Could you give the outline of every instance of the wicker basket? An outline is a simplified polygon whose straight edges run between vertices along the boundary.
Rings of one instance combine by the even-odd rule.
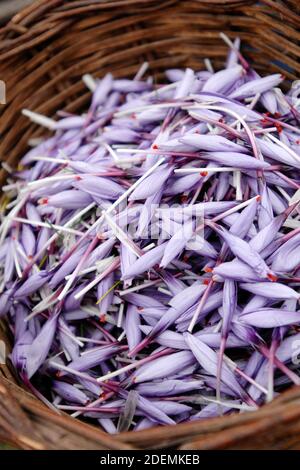
[[[44,0],[35,2],[15,16],[0,32],[0,78],[7,83],[7,106],[2,106],[0,156],[13,166],[25,151],[29,137],[40,135],[41,131],[20,114],[20,109],[25,107],[52,117],[58,108],[76,112],[86,105],[90,97],[80,78],[85,72],[100,77],[107,71],[113,72],[116,77],[133,75],[144,60],[149,61],[152,75],[159,79],[166,67],[190,66],[196,69],[203,68],[203,58],[210,57],[216,68],[222,66],[227,51],[218,34],[221,30],[231,37],[240,36],[243,42],[246,55],[262,73],[280,71],[290,80],[296,79],[300,69],[300,5],[298,0],[262,0],[258,2],[247,0],[112,0],[108,1],[76,0]],[[50,410],[20,386],[8,364],[0,366],[0,439],[22,449],[127,449],[176,447],[182,449],[300,449],[300,388],[293,388],[256,412],[217,418],[168,427],[159,427],[144,431],[110,436],[99,429]],[[9,335],[4,322],[0,329],[0,337],[6,341],[9,350]],[[3,183],[6,175],[2,170],[0,178]]]

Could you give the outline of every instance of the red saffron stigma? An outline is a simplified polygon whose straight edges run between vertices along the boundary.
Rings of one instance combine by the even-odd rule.
[[[270,120],[266,118],[262,118],[264,119],[261,119],[260,123],[261,121],[261,124],[269,124],[270,122]]]
[[[212,268],[207,266],[206,268],[205,266],[204,270],[203,268],[204,272],[209,273],[213,272],[213,269]]]
[[[48,204],[48,198],[42,198],[37,202],[41,205],[45,205]]]
[[[267,275],[268,279],[272,282],[276,282],[278,279],[279,278],[275,275],[271,273],[268,273]]]

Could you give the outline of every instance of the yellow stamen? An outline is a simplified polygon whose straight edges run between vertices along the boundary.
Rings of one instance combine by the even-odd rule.
[[[23,171],[25,167],[23,167],[25,166],[20,163],[18,163],[17,167],[17,171]]]
[[[119,279],[117,282],[110,287],[107,291],[107,292],[103,293],[105,294],[103,295],[97,300],[96,305],[98,305],[112,290],[119,284],[120,284],[121,281]]]
[[[3,195],[1,199],[0,213],[1,212],[5,212],[5,210],[7,206],[10,201],[10,199],[7,195]]]
[[[41,261],[39,265],[40,270],[45,263],[47,259],[48,255],[49,254],[45,254]]]

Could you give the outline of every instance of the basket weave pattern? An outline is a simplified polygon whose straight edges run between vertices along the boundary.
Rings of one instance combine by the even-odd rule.
[[[90,95],[80,78],[85,72],[99,78],[109,70],[116,77],[133,76],[143,61],[149,61],[150,72],[158,82],[165,68],[189,66],[197,70],[203,68],[203,58],[210,57],[216,69],[223,65],[227,49],[218,36],[221,30],[232,38],[240,36],[245,47],[244,53],[255,65],[256,71],[263,73],[281,72],[291,81],[300,77],[300,5],[298,0],[263,0],[259,2],[248,0],[113,0],[103,1],[81,0],[44,0],[36,2],[16,15],[0,32],[0,79],[5,81],[7,89],[7,104],[0,109],[0,158],[14,167],[26,150],[28,139],[45,133],[21,115],[20,110],[26,108],[52,117],[58,109],[74,112],[83,109],[90,99]],[[182,449],[300,449],[300,387],[293,388],[256,412],[230,416],[111,436],[94,427],[50,410],[19,385],[7,361],[7,365],[0,365],[0,439],[22,449],[128,449],[174,447]],[[6,342],[8,352],[10,345],[10,333],[4,321],[0,325],[0,339]],[[0,170],[0,184],[6,179],[5,170]]]

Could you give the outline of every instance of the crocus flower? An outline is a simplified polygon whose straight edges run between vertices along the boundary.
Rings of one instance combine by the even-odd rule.
[[[114,199],[119,197],[124,191],[122,187],[117,183],[110,179],[96,176],[84,176],[79,180],[72,184],[78,188],[81,192],[92,197],[108,199]],[[90,200],[86,202],[86,205],[91,202]],[[49,203],[51,204],[51,198]]]
[[[195,80],[195,75],[193,70],[189,68],[187,68],[182,78],[179,82],[175,93],[174,98],[177,99],[183,98],[189,94],[192,90]]]
[[[229,247],[232,252],[242,261],[248,265],[262,278],[267,278],[271,280],[275,280],[276,276],[272,272],[258,253],[247,242],[232,234],[228,232],[223,229],[220,230],[214,226],[215,229],[220,236],[225,240]]]
[[[210,374],[216,376],[217,374],[217,356],[214,351],[197,338],[187,332],[185,336],[186,341],[194,355],[200,364],[203,369]],[[246,395],[232,373],[227,366],[222,367],[221,380],[231,389],[237,394],[241,397]]]
[[[269,76],[252,80],[244,84],[230,94],[230,98],[239,99],[244,98],[250,96],[254,96],[258,93],[263,93],[274,87],[276,87],[283,79],[282,75],[278,74],[274,74]]]
[[[271,256],[272,262],[272,269],[278,272],[290,272],[294,270],[300,263],[299,253],[300,235],[298,234],[293,237],[276,250],[272,257]]]
[[[259,160],[241,153],[235,152],[213,151],[209,153],[204,153],[201,155],[204,160],[216,162],[222,165],[230,166],[243,169],[255,170],[264,169],[268,168],[269,164],[265,161]]]
[[[173,169],[166,166],[162,167],[162,166],[154,172],[145,179],[144,184],[137,187],[135,191],[130,195],[129,200],[134,200],[145,199],[152,195],[156,193],[160,190],[162,186],[169,177],[173,170]]]
[[[132,305],[129,305],[127,309],[126,315],[125,326],[125,330],[129,348],[130,350],[134,348],[141,340],[140,317],[139,313],[136,307]]]
[[[179,140],[182,142],[190,145],[196,149],[208,151],[218,152],[222,152],[226,151],[231,152],[245,152],[245,148],[241,145],[235,143],[221,136],[215,135],[216,136],[206,135],[194,134],[190,134],[183,137]]]
[[[165,396],[169,396],[181,394],[195,390],[199,390],[203,385],[203,381],[199,380],[190,381],[186,380],[177,380],[167,379],[160,382],[149,382],[139,384],[136,388],[141,395],[146,396],[154,397]]]
[[[25,224],[23,225],[22,234],[22,243],[24,250],[28,257],[32,257],[34,255],[36,247],[36,239],[32,229],[29,225]]]
[[[241,317],[241,321],[256,327],[263,328],[273,328],[293,324],[297,324],[299,321],[300,312],[290,311],[272,308],[262,308],[257,310],[254,312],[250,312],[246,314]]]
[[[104,78],[98,82],[95,91],[93,95],[91,106],[91,110],[94,111],[97,107],[105,102],[113,84],[113,79],[112,75],[108,73],[109,74],[106,74]]]
[[[20,298],[27,297],[34,293],[34,292],[39,291],[39,289],[46,284],[50,276],[48,272],[44,270],[42,270],[34,274],[28,279],[15,291],[14,296],[16,298]]]
[[[53,342],[54,335],[56,331],[57,325],[58,313],[56,313],[44,324],[40,332],[33,341],[26,349],[26,374],[29,380],[44,362],[48,354]]]
[[[215,73],[207,80],[202,89],[202,91],[209,92],[221,92],[226,91],[235,83],[238,78],[242,76],[243,68],[239,65],[234,66]]]
[[[241,283],[240,286],[241,288],[246,290],[249,292],[265,297],[275,299],[299,299],[300,294],[290,287],[280,283],[276,282],[271,283],[259,282],[252,283]]]
[[[85,207],[93,201],[90,195],[82,191],[76,190],[69,190],[67,191],[63,191],[55,195],[49,196],[48,198],[41,200],[41,203],[51,206],[59,208],[68,209],[76,209]]]
[[[194,363],[194,358],[192,354],[188,351],[182,351],[177,353],[171,354],[167,356],[156,359],[145,365],[140,367],[134,375],[133,379],[134,383],[146,382],[150,380],[156,380],[168,377],[173,375],[180,371],[186,367]]]
[[[64,399],[72,403],[78,403],[82,405],[86,405],[88,403],[89,399],[87,395],[75,386],[63,381],[54,381],[53,384],[53,388],[54,392],[55,392]]]
[[[110,346],[105,346],[93,349],[87,351],[87,353],[75,359],[68,364],[70,371],[74,370],[79,371],[84,371],[88,369],[92,368],[100,364],[101,362],[114,356],[119,352],[122,351],[122,347],[115,345]],[[59,375],[64,375],[63,373]]]
[[[150,269],[161,261],[164,252],[166,247],[165,242],[147,252],[137,259],[133,264],[127,271],[123,276],[123,279],[127,279],[133,277],[135,277],[144,272]]]

